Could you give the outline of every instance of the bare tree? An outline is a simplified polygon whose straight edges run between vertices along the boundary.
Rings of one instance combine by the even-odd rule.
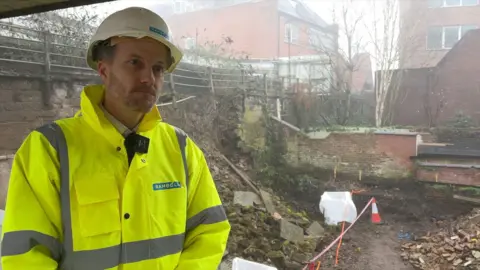
[[[339,105],[336,111],[337,124],[346,125],[350,117],[352,88],[354,83],[353,79],[354,73],[358,70],[360,63],[354,57],[364,50],[364,44],[362,44],[362,38],[357,34],[359,25],[364,16],[363,12],[352,8],[353,0],[349,0],[342,3],[340,11],[339,35],[342,35],[346,43],[345,49],[339,48],[337,56],[330,57],[335,80],[331,90],[337,93],[343,94],[344,98],[339,98]]]
[[[94,6],[86,6],[40,13],[4,20],[1,27],[5,35],[33,41],[41,41],[49,44],[49,49],[52,54],[51,57],[52,64],[75,66],[81,66],[85,65],[84,57],[89,39],[94,32],[101,19],[106,15],[97,12]],[[44,45],[40,43],[30,42],[18,45],[37,50],[43,50]],[[37,58],[41,55],[33,55],[28,58]]]
[[[399,54],[398,45],[398,27],[399,9],[396,0],[386,0],[382,1],[382,6],[378,5],[377,1],[372,0],[370,3],[372,6],[373,21],[369,32],[370,44],[373,48],[377,69],[380,70],[379,77],[376,81],[375,98],[376,105],[375,114],[375,125],[378,127],[384,125],[386,115],[385,111],[388,105],[387,98],[391,95],[395,95],[397,90],[396,85],[392,85],[394,76],[394,71],[398,66]]]
[[[37,13],[8,20],[14,24],[18,24],[28,28],[33,29],[39,32],[47,32],[53,35],[55,35],[54,40],[62,44],[81,47],[86,47],[88,41],[90,37],[99,23],[106,15],[92,10],[96,10],[94,6],[81,6],[83,7],[78,7],[41,13]]]
[[[342,125],[348,124],[351,117],[352,109],[352,93],[358,89],[354,89],[354,75],[359,69],[362,59],[356,57],[365,52],[365,45],[359,32],[362,20],[364,19],[364,12],[354,8],[354,0],[346,0],[339,2],[333,3],[332,8],[333,26],[331,30],[335,32],[336,44],[333,49],[322,42],[326,41],[329,46],[329,40],[314,37],[312,44],[318,55],[325,57],[322,63],[325,75],[328,79],[328,87],[325,87],[325,82],[316,83],[309,80],[310,88],[314,89],[313,93],[317,94],[315,99],[321,104],[317,105],[328,110],[316,110],[315,114],[319,115],[323,122],[327,125],[333,124]]]
[[[401,22],[399,0],[385,0],[381,1],[369,0],[369,5],[373,18],[371,22],[366,22],[365,28],[369,38],[368,45],[374,59],[378,71],[375,86],[375,123],[377,127],[392,124],[394,113],[393,109],[401,93],[401,84],[405,72],[395,72],[399,67],[399,63],[401,59],[407,58],[414,54],[420,45],[419,38],[416,34],[416,29],[420,19],[417,14],[408,20],[402,20],[402,25]],[[408,21],[407,23],[403,24],[404,21]]]
[[[440,115],[444,108],[447,104],[447,101],[445,97],[445,93],[444,89],[439,87],[437,69],[432,67],[428,72],[426,79],[426,84],[427,86],[424,91],[423,100],[423,105],[426,118],[428,122],[428,127],[436,127],[438,123]]]

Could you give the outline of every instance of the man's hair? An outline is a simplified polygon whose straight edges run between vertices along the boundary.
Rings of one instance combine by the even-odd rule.
[[[115,46],[111,45],[110,39],[108,39],[98,43],[93,47],[92,52],[92,57],[93,61],[97,62],[100,61],[111,61],[113,58],[115,54]]]
[[[112,61],[115,55],[115,51],[116,47],[115,45],[111,45],[111,41],[112,40],[108,39],[107,40],[101,41],[96,44],[92,49],[92,58],[94,62],[105,61]],[[172,65],[174,61],[174,59],[170,57],[168,62],[168,66]],[[171,50],[167,46],[167,49],[170,56],[171,54]]]

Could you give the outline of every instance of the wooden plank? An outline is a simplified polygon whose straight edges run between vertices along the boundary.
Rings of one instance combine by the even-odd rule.
[[[228,158],[223,155],[221,155],[222,159],[234,170],[245,183],[251,187],[253,191],[255,191],[257,195],[260,195],[260,191],[259,190],[252,182],[249,178],[249,177],[242,173]]]
[[[469,202],[480,205],[480,198],[475,198],[469,197],[458,195],[453,195],[454,200],[455,199]]]

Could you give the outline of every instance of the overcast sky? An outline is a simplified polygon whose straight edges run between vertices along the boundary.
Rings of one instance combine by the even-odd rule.
[[[150,6],[155,5],[161,2],[168,2],[171,0],[117,0],[117,1],[100,4],[94,6],[99,7],[98,12],[102,13],[109,14],[122,9],[132,6],[139,6],[148,8]],[[331,13],[332,3],[336,1],[333,0],[306,0],[305,2],[323,18],[328,22],[331,22]],[[338,0],[335,2],[342,1]]]
[[[334,19],[333,10],[336,9],[337,13],[336,17],[337,21],[341,21],[340,16],[338,13],[344,4],[348,2],[348,9],[351,16],[358,17],[357,13],[362,13],[362,23],[357,26],[354,39],[360,37],[368,36],[368,27],[365,22],[366,22],[370,25],[374,25],[370,19],[371,17],[371,0],[356,0],[351,3],[351,0],[305,0],[304,2],[309,6],[328,23],[333,23]],[[132,6],[138,6],[148,8],[157,5],[162,2],[168,2],[172,0],[116,0],[118,1],[109,2],[92,6],[92,11],[93,11],[105,16],[122,9]],[[341,47],[346,48],[345,43],[346,37],[340,28],[339,42]],[[359,50],[360,52],[371,51],[367,44],[366,47]],[[374,59],[372,60],[374,67],[376,64]],[[379,1],[375,3],[380,3],[383,1]],[[342,29],[342,25],[340,22],[340,26]],[[348,51],[345,48],[344,51]]]

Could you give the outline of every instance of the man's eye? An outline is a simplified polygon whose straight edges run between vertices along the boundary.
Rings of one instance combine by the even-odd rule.
[[[161,66],[155,66],[154,65],[153,70],[155,73],[160,73],[164,72],[164,68]]]
[[[137,59],[132,59],[127,62],[132,65],[137,65],[139,62],[139,60]]]

